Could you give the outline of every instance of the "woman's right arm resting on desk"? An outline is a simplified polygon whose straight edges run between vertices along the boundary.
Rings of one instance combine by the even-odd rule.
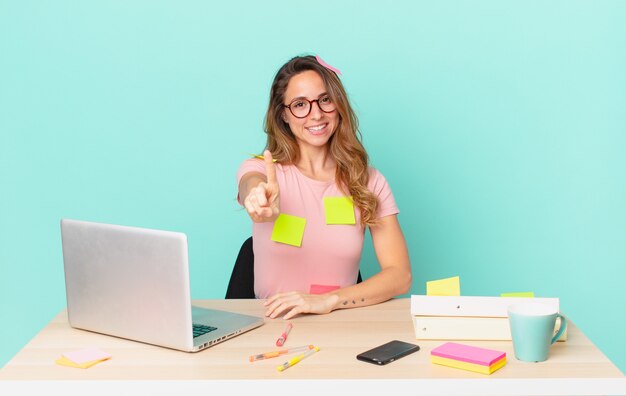
[[[325,294],[315,295],[296,292],[280,293],[268,299],[265,304],[267,308],[265,315],[274,318],[286,311],[283,319],[288,319],[300,313],[328,313],[336,309],[358,307],[377,304],[388,300],[398,295],[406,293],[410,290],[412,281],[411,269],[407,246],[396,215],[390,215],[379,219],[378,224],[370,227],[374,248],[381,268],[380,272],[361,283],[347,287]]]

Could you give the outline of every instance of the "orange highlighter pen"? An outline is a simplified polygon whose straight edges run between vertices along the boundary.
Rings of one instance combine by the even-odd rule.
[[[288,354],[299,352],[305,352],[316,348],[312,345],[307,345],[305,346],[296,347],[283,350],[274,351],[250,356],[249,361],[251,362],[259,360],[263,360],[276,357],[283,355]]]

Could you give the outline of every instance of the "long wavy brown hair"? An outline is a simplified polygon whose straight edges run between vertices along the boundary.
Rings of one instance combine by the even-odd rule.
[[[284,106],[284,95],[291,78],[300,73],[311,70],[316,72],[321,76],[328,93],[338,112],[339,120],[337,128],[329,140],[329,150],[337,165],[335,179],[338,186],[344,194],[351,195],[354,203],[361,213],[361,224],[373,226],[376,222],[375,216],[378,205],[378,201],[375,195],[369,191],[367,187],[369,179],[368,166],[368,156],[361,142],[362,137],[358,129],[358,120],[350,104],[345,90],[337,75],[332,71],[319,64],[314,56],[299,56],[291,59],[278,70],[271,87],[269,104],[265,119],[265,131],[267,135],[267,147],[277,161],[283,164],[295,164],[300,156],[299,147],[295,137],[287,123],[283,118]]]

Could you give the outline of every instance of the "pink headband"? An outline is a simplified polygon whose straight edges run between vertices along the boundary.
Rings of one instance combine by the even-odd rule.
[[[323,61],[320,57],[316,55],[316,59],[320,65],[332,71],[338,75],[342,75],[342,73],[336,68]]]

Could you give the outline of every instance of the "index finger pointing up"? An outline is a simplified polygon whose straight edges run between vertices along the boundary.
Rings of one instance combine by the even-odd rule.
[[[275,166],[271,152],[269,150],[265,150],[264,153],[264,160],[266,168],[267,176],[267,182],[268,184],[273,183],[277,183],[276,178],[276,173]]]

